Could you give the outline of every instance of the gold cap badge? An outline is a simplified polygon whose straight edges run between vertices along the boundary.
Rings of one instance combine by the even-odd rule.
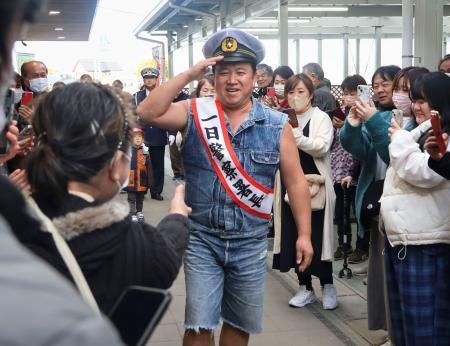
[[[238,42],[232,37],[227,37],[222,41],[221,48],[223,52],[234,52],[237,50],[238,46]]]

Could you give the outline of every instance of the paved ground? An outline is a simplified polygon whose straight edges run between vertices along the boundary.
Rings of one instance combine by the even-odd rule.
[[[298,288],[295,273],[282,274],[277,271],[271,270],[271,252],[269,251],[267,261],[266,287],[265,292],[263,330],[262,334],[251,336],[250,345],[264,346],[269,345],[285,346],[304,345],[316,346],[335,345],[378,345],[384,342],[387,333],[381,331],[371,332],[367,330],[366,288],[362,283],[362,277],[355,277],[351,279],[338,279],[335,274],[335,282],[338,293],[339,307],[333,311],[323,311],[321,304],[321,292],[318,280],[312,281],[320,301],[303,309],[296,309],[288,307],[288,301],[295,293]],[[173,300],[169,309],[151,339],[149,346],[178,346],[182,343],[185,298],[184,274],[182,269],[171,290]],[[165,198],[164,202],[155,201],[146,197],[144,204],[144,213],[148,222],[156,224],[167,214],[170,198],[173,194],[174,186],[171,181],[170,161],[166,160],[166,182],[163,194]],[[334,262],[334,271],[336,275],[342,266],[342,261]],[[362,267],[365,263],[353,267]]]

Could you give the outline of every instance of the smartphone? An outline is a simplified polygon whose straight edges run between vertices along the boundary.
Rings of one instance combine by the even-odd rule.
[[[266,95],[270,97],[275,98],[276,96],[275,92],[275,88],[273,87],[267,87],[267,93]]]
[[[22,95],[21,104],[21,105],[25,105],[31,107],[32,105],[33,98],[33,94],[32,92],[24,91]]]
[[[392,109],[393,115],[393,117],[397,123],[402,129],[403,127],[403,111],[398,109],[394,109],[393,111]]]
[[[357,95],[361,101],[366,102],[364,103],[369,103],[369,102],[371,98],[371,87],[368,85],[358,85],[357,88]]]
[[[27,125],[21,130],[18,136],[18,139],[21,140],[22,140],[29,137],[34,135],[34,133],[33,129],[31,125]]]
[[[297,128],[298,126],[298,120],[294,109],[290,108],[286,108],[288,109],[283,109],[282,112],[288,115],[289,122],[293,128]]]
[[[4,107],[4,116],[6,117],[5,121],[5,125],[4,129],[0,132],[0,154],[5,154],[9,152],[9,142],[6,136],[9,130],[9,127],[13,119],[14,111],[14,92],[12,89],[8,89],[5,100],[4,104],[0,106]]]
[[[446,153],[447,149],[445,145],[445,143],[442,137],[442,130],[440,122],[440,117],[438,112],[433,110],[431,112],[431,123],[434,135],[436,137],[440,152],[440,153],[444,155]]]
[[[119,298],[108,315],[111,321],[117,329],[123,341],[126,345],[135,345],[142,346],[146,345],[156,327],[164,315],[171,301],[172,297],[170,293],[166,290],[137,286],[130,286]]]
[[[344,121],[346,117],[345,113],[344,113],[340,107],[339,107],[335,109],[327,112],[331,119],[333,119],[333,117],[336,117],[341,120]]]

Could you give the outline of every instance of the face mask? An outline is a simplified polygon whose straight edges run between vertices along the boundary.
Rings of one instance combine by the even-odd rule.
[[[393,98],[392,96],[393,102],[395,107],[400,110],[407,116],[411,114],[411,101],[408,95],[404,93],[400,92],[393,92]]]
[[[118,194],[129,185],[129,175],[128,175],[124,182],[120,183],[119,181],[116,181],[116,186],[117,184],[118,189],[116,194]],[[110,167],[112,167],[114,163],[115,158],[116,160],[116,154],[112,159],[110,163]],[[126,157],[130,159],[131,157],[131,155],[124,154]],[[131,151],[131,147],[130,150],[128,151]]]
[[[310,99],[306,97],[293,97],[288,100],[289,106],[292,108],[297,112],[295,113],[301,113],[306,107],[310,102]]]
[[[444,73],[449,77],[450,77],[450,73]]]
[[[47,89],[48,85],[48,79],[46,78],[36,78],[30,80],[30,88],[33,92],[40,93],[44,92]]]
[[[22,88],[18,88],[14,89],[14,103],[16,104],[20,102],[22,98],[23,92]]]
[[[282,98],[280,97],[284,97],[284,95],[285,85],[281,84],[278,84],[274,85],[274,88],[276,96]]]
[[[354,96],[345,96],[344,99],[346,107],[350,107],[350,108],[354,106],[355,106],[356,97]]]

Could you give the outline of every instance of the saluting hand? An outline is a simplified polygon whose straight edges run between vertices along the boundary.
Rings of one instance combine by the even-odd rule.
[[[216,57],[212,57],[201,61],[196,64],[189,69],[188,71],[190,78],[190,80],[199,80],[208,72],[208,68],[215,65],[225,57],[222,56],[218,56]]]

